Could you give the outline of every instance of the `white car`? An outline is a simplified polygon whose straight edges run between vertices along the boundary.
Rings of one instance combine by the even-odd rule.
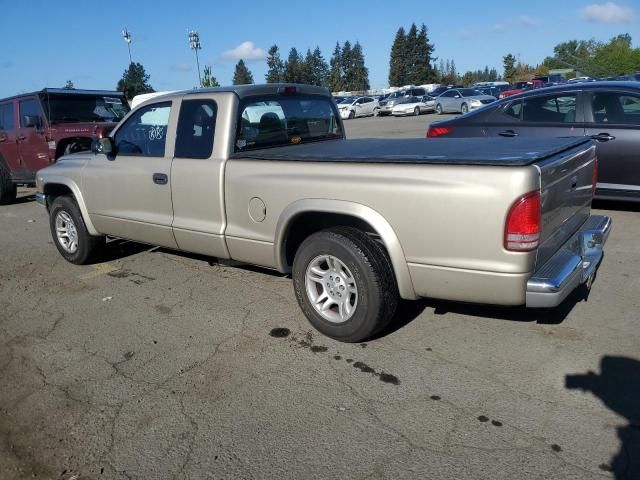
[[[337,105],[342,119],[351,119],[362,116],[378,115],[379,107],[378,101],[372,97],[366,96],[362,97],[352,97],[344,100]]]
[[[435,101],[431,97],[425,96],[421,97],[411,96],[399,100],[399,102],[393,108],[391,113],[395,116],[414,115],[420,115],[420,114],[435,110]]]

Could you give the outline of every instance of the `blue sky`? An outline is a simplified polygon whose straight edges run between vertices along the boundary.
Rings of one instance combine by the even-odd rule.
[[[605,40],[620,33],[631,33],[636,46],[640,44],[640,5],[635,1],[609,2],[605,0],[539,0],[527,2],[477,1],[459,0],[450,4],[408,0],[396,3],[364,1],[265,2],[254,0],[220,2],[193,0],[187,2],[114,0],[105,3],[68,0],[61,2],[29,1],[29,15],[23,3],[12,0],[0,0],[0,98],[45,87],[61,87],[70,78],[77,88],[113,89],[128,64],[127,47],[120,35],[125,25],[133,35],[132,58],[143,63],[156,90],[193,88],[197,83],[194,54],[188,47],[187,31],[196,28],[201,36],[200,64],[213,64],[214,74],[222,84],[230,84],[238,51],[254,59],[247,62],[257,82],[263,81],[267,65],[260,57],[275,42],[284,58],[293,45],[303,52],[319,45],[327,61],[337,41],[359,41],[363,47],[372,86],[383,87],[387,85],[389,51],[398,26],[408,27],[412,22],[427,24],[437,57],[454,59],[460,72],[492,65],[502,71],[502,55],[512,52],[525,62],[535,64],[551,53],[555,44],[574,38]]]

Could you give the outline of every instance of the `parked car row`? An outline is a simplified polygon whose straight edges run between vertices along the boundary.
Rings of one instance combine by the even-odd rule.
[[[528,91],[500,100],[477,111],[451,120],[433,123],[426,134],[430,138],[450,137],[553,137],[590,136],[595,140],[599,169],[596,197],[630,200],[640,200],[640,82],[586,82],[567,84]]]

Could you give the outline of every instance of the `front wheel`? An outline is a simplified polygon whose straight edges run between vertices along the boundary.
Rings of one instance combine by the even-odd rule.
[[[379,116],[379,108],[374,108],[373,112],[373,116],[375,117]]]
[[[98,256],[105,242],[105,237],[90,236],[79,209],[73,198],[66,196],[60,196],[53,201],[50,210],[50,227],[54,243],[62,256],[71,263],[81,265],[89,263]]]
[[[16,185],[12,182],[9,170],[5,166],[0,158],[0,204],[7,204],[12,203],[16,200],[17,194],[17,189]]]
[[[390,261],[382,246],[362,231],[351,227],[337,227],[312,234],[304,241],[296,254],[293,266],[293,282],[297,300],[306,317],[315,328],[325,335],[343,342],[359,342],[371,337],[386,327],[394,315],[398,300],[398,292]]]
[[[438,115],[441,115],[443,112],[442,106],[439,104],[437,104],[435,110]]]
[[[351,112],[350,110],[349,119],[354,119],[356,115],[355,113],[356,112],[352,110]]]
[[[467,105],[465,102],[463,105],[462,103],[461,110],[462,114],[464,114],[468,113],[469,110]]]
[[[419,107],[415,107],[414,110],[414,116],[418,116],[420,113]]]

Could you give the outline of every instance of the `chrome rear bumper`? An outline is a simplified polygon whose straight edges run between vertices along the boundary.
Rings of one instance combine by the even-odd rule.
[[[608,238],[611,228],[611,221],[610,217],[592,215],[582,226],[543,266],[539,268],[527,282],[526,299],[526,306],[534,308],[547,308],[557,306],[577,287],[583,283],[592,281],[599,263],[603,255],[603,247]]]

